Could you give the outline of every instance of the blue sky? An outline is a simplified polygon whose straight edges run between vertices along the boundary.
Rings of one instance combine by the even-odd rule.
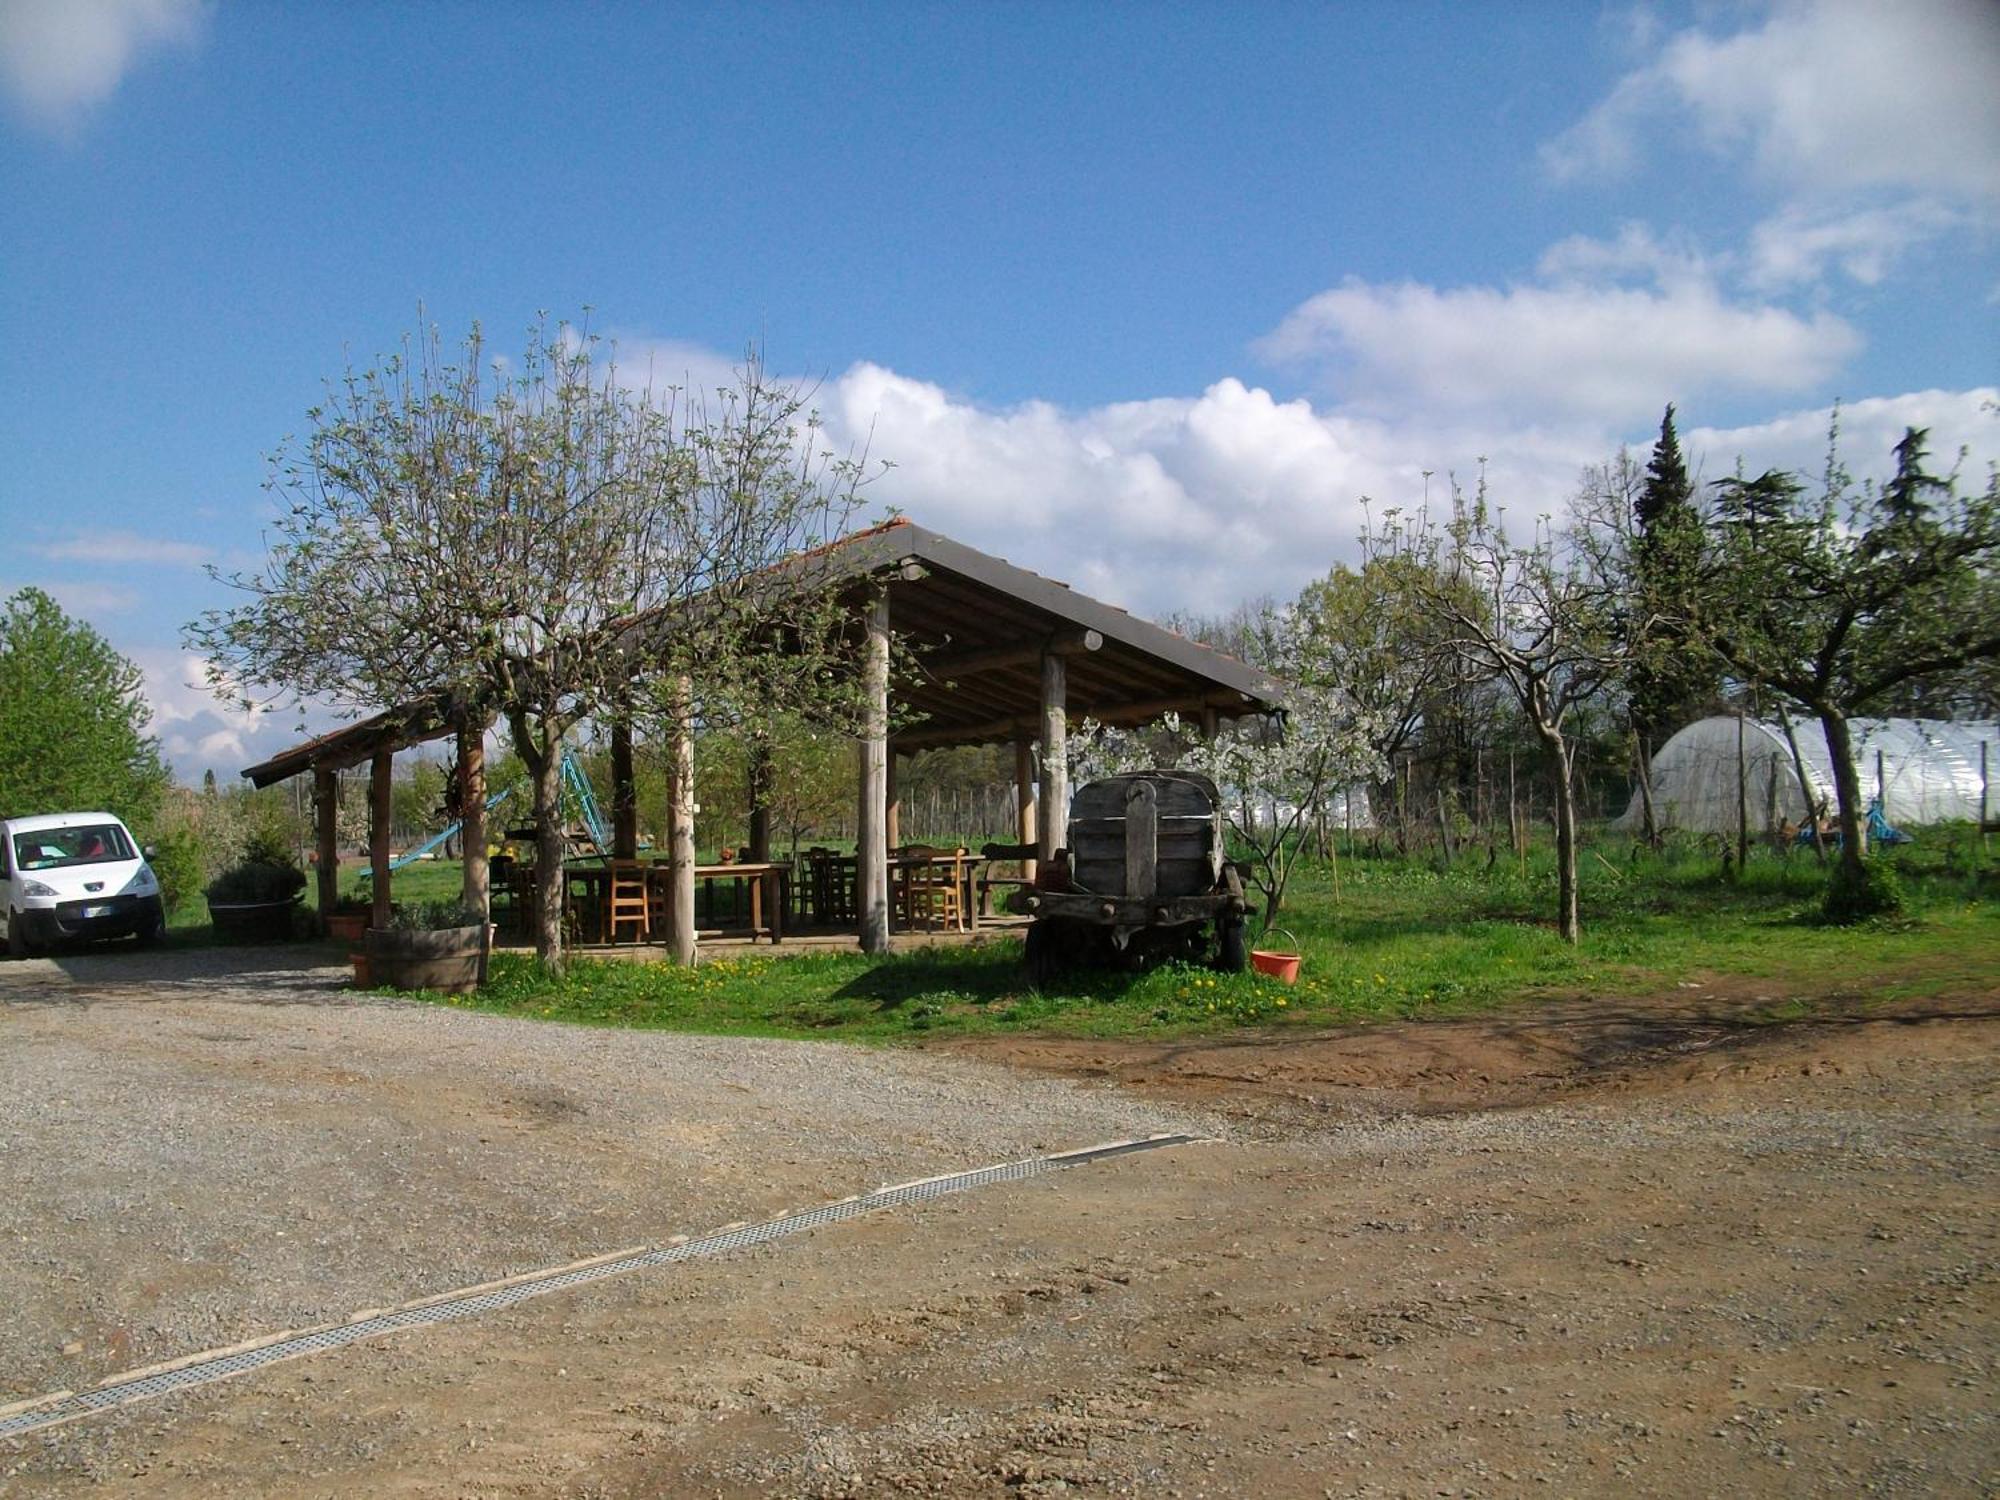
[[[872,501],[1143,612],[1215,607],[1297,585],[1353,553],[1362,496],[1394,504],[1483,457],[1511,503],[1559,509],[1584,464],[1649,438],[1670,398],[1705,469],[1817,464],[1830,402],[1845,402],[1850,461],[1876,469],[1905,422],[1931,423],[1943,448],[1999,458],[2000,8],[1984,4],[1148,6],[206,5],[180,0],[0,0],[0,588],[45,585],[141,663],[176,768],[234,770],[286,740],[296,719],[251,720],[208,699],[178,628],[224,596],[202,571],[260,555],[265,455],[303,424],[325,378],[386,349],[425,312],[451,333],[477,317],[503,346],[541,310],[591,317],[626,358],[701,375],[758,340],[773,367],[815,381],[830,433],[896,463]]]

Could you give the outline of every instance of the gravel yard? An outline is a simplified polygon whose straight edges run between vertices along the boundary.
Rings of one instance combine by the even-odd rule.
[[[588,1031],[343,998],[338,972],[271,969],[271,955],[184,954],[1,966],[0,1362],[8,1400],[281,1327],[967,1165],[1157,1130],[1202,1130],[1216,1139],[864,1218],[749,1252],[621,1278],[422,1333],[404,1334],[0,1444],[0,1492],[22,1494],[516,1496],[1027,1494],[1261,1495],[1993,1493],[2000,1463],[1991,1391],[2000,1335],[2000,1076],[1990,995],[1752,1027],[1715,995],[1612,1011],[1585,1003],[1493,1018],[1153,1045],[1017,1040],[930,1054]]]
[[[5,1354],[0,1404],[260,1334],[837,1197],[883,1184],[1131,1135],[1205,1127],[1188,1115],[1054,1079],[1030,1080],[950,1057],[822,1045],[599,1030],[488,1018],[431,1005],[349,997],[346,968],[298,969],[293,954],[211,949],[153,957],[111,953],[0,965],[0,1137],[9,1143],[0,1200],[0,1348]]]

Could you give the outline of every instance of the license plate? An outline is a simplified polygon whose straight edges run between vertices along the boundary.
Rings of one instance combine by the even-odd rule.
[[[81,915],[87,919],[108,916],[112,914],[115,909],[112,905],[105,904],[103,905],[88,905],[83,908]]]

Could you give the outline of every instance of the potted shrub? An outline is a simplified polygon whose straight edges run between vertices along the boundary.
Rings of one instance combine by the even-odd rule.
[[[249,839],[238,862],[211,880],[205,892],[216,937],[227,942],[286,941],[293,936],[295,915],[305,884],[305,876],[280,840],[262,833]]]
[[[481,911],[458,900],[413,902],[396,907],[389,927],[369,927],[364,937],[368,979],[373,985],[410,990],[421,989],[463,994],[477,988],[483,980],[490,930]]]

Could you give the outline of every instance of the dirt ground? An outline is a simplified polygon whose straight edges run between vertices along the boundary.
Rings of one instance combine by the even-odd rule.
[[[839,1092],[878,1090],[846,1115],[799,1092],[837,1050],[736,1054],[734,1044],[640,1037],[620,1071],[697,1048],[695,1069],[773,1130],[708,1142],[705,1163],[732,1202],[791,1207],[828,1166],[874,1167],[873,1146],[813,1157],[815,1135],[867,1137],[862,1115],[992,1110],[997,1141],[1061,1148],[1098,1123],[1202,1118],[1218,1138],[888,1212],[720,1259],[628,1276],[477,1320],[352,1348],[0,1445],[5,1494],[557,1496],[1127,1493],[1152,1495],[1991,1494],[2000,1489],[2000,1429],[1993,1418],[2000,1204],[1996,1180],[1996,996],[1963,996],[1880,1012],[1835,999],[1804,1020],[1762,1025],[1762,996],[1706,988],[1608,1008],[1585,1001],[1485,1018],[1157,1046],[1011,1039],[879,1061]],[[485,1147],[507,1211],[471,1225],[486,1255],[532,1212],[490,1148],[510,1143],[456,1091],[489,1046],[543,1048],[546,1029],[453,1015],[453,1081],[428,1112],[386,1053],[403,1023],[372,1011],[254,1009],[229,989],[89,990],[83,1011],[0,985],[0,1038],[106,1067],[139,1016],[188,1033],[285,1027],[306,1066],[345,1075],[325,1102],[420,1132],[428,1153]],[[617,1156],[601,1118],[555,1115],[518,1128],[574,1166],[545,1190],[566,1203],[602,1196],[597,1160]],[[699,1199],[611,1197],[621,1243],[702,1230]],[[925,1159],[983,1164],[939,1121]],[[11,1400],[33,1350],[0,1348]],[[473,1210],[470,1193],[425,1230],[436,1237]],[[267,1245],[231,1265],[245,1297]],[[538,1060],[543,1087],[559,1094],[569,1061]],[[273,1108],[272,1131],[326,1127]]]

